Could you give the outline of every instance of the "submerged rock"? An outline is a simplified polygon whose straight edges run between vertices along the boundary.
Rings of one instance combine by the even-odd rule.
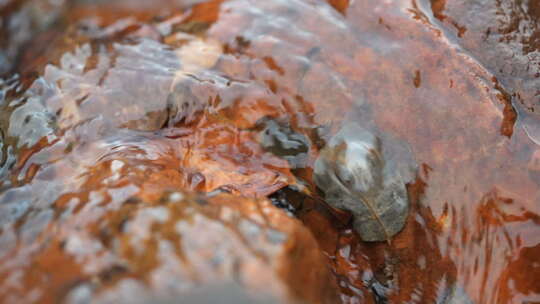
[[[259,141],[264,150],[287,160],[292,168],[305,167],[307,157],[309,150],[309,142],[306,136],[296,132],[289,126],[268,118],[263,118],[258,123],[263,129],[259,137]]]
[[[294,211],[312,231],[331,260],[330,266],[338,279],[343,303],[368,302],[376,292],[363,282],[366,276],[381,277],[389,303],[433,302],[440,276],[462,286],[475,303],[535,301],[538,295],[532,271],[525,272],[539,255],[521,254],[538,245],[538,175],[530,154],[536,150],[537,119],[524,108],[534,107],[536,50],[520,57],[521,48],[506,48],[507,43],[536,41],[504,29],[493,31],[502,21],[535,37],[525,23],[536,24],[532,1],[514,5],[512,0],[481,4],[462,1],[430,1],[444,9],[444,23],[467,25],[461,44],[472,34],[482,42],[464,52],[444,30],[434,25],[426,1],[336,1],[272,0],[264,1],[228,0],[205,1],[184,12],[185,1],[118,0],[114,2],[71,1],[64,20],[30,40],[14,63],[24,85],[15,98],[9,93],[0,112],[4,140],[0,205],[0,254],[22,247],[4,260],[30,266],[9,276],[11,287],[0,292],[37,298],[46,278],[54,288],[65,283],[66,290],[79,283],[75,296],[87,295],[93,286],[78,282],[79,277],[54,279],[78,269],[68,258],[59,258],[55,245],[48,245],[50,233],[36,240],[43,228],[63,226],[50,212],[63,213],[62,221],[70,219],[69,208],[85,211],[73,219],[107,222],[106,201],[125,202],[117,195],[132,195],[131,179],[142,178],[150,184],[143,192],[145,196],[161,194],[154,184],[166,184],[177,190],[213,191],[221,188],[236,194],[264,197],[294,181],[290,174],[291,164],[263,150],[253,129],[256,122],[266,116],[303,134],[318,147],[309,147],[306,169],[295,170],[309,183],[312,163],[321,146],[308,131],[312,128],[343,120],[362,95],[372,111],[366,115],[382,132],[369,131],[381,139],[382,160],[395,159],[394,166],[409,163],[394,158],[411,153],[390,151],[398,146],[384,134],[393,134],[410,144],[421,167],[418,179],[408,187],[411,214],[403,231],[392,239],[392,245],[358,242],[359,236],[348,229],[345,218],[336,224],[319,202],[293,201]],[[124,279],[117,287],[131,296],[145,289]],[[270,139],[293,138],[292,133],[273,128]],[[93,191],[92,184],[119,183],[115,190]],[[53,249],[31,258],[26,253],[43,245]],[[484,8],[512,4],[516,14],[502,6],[504,15]],[[115,267],[102,275],[103,279],[123,269]],[[466,13],[450,12],[462,2]],[[19,46],[10,34],[6,47]],[[76,261],[91,270],[95,263]],[[521,114],[516,121],[511,102]],[[8,0],[3,3],[31,3],[27,1]],[[287,202],[274,201],[275,205],[289,207]],[[76,237],[78,229],[66,231]],[[515,65],[525,57],[526,65]],[[28,280],[16,279],[22,273]],[[482,24],[471,28],[471,21]],[[117,173],[107,175],[109,168]]]
[[[451,285],[444,276],[438,283],[438,288],[435,299],[434,303],[439,304],[475,304],[469,297],[467,293],[461,285],[455,283]]]
[[[0,2],[0,75],[7,74],[21,60],[20,56],[27,44],[33,40],[38,33],[47,31],[53,24],[57,23],[67,6],[68,1],[62,0],[57,1],[45,0],[27,0],[21,1],[17,0],[7,0]],[[46,33],[48,39],[40,41],[41,45],[37,45],[38,53],[51,41],[51,33]]]
[[[381,241],[388,240],[403,229],[408,214],[409,204],[406,186],[408,172],[401,170],[393,157],[388,158],[388,153],[384,153],[385,147],[398,145],[399,143],[381,139],[373,133],[355,123],[348,123],[332,138],[321,152],[314,166],[314,179],[318,187],[324,191],[326,202],[334,207],[350,211],[353,215],[353,226],[364,241]]]

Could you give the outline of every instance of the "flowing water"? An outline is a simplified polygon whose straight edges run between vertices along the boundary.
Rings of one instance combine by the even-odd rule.
[[[126,237],[115,230],[100,238],[86,237],[98,230],[100,220],[116,223],[108,214],[124,208],[132,195],[151,201],[160,200],[163,188],[213,193],[219,191],[255,198],[271,197],[272,202],[299,218],[315,237],[337,282],[341,303],[540,303],[540,68],[540,9],[535,0],[459,1],[433,0],[305,0],[151,1],[61,1],[0,0],[0,71],[4,76],[0,84],[0,301],[54,302],[64,300],[72,287],[112,259],[103,248]],[[363,242],[352,228],[349,214],[329,207],[313,181],[313,164],[324,144],[346,122],[368,124],[409,146],[418,172],[407,187],[410,204],[406,227],[389,242]],[[153,252],[131,276],[149,276],[165,258],[152,246],[140,247]],[[210,229],[203,222],[188,229]],[[191,251],[172,247],[185,257]],[[87,240],[78,246],[65,240]],[[159,210],[149,215],[159,221]]]

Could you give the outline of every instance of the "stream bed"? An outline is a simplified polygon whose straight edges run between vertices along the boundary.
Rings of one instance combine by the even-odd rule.
[[[535,0],[190,0],[0,0],[0,303],[206,303],[219,300],[234,303],[432,303],[445,304],[540,303],[540,3]],[[360,173],[385,165],[382,174],[398,184],[401,207],[391,234],[383,228],[392,216],[368,218],[383,227],[377,238],[367,240],[356,220],[361,215],[351,199],[343,204],[339,190],[326,185],[348,175],[340,171],[327,178],[315,165],[321,155],[341,161],[331,146],[337,133],[345,143],[366,137],[369,164],[356,163]],[[353,181],[337,181],[344,194]],[[363,131],[340,132],[351,125],[361,126]]]

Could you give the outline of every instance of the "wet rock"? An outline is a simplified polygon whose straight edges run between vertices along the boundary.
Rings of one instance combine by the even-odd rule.
[[[21,239],[21,246],[1,258],[0,299],[8,302],[33,290],[37,296],[27,302],[46,302],[52,299],[63,299],[68,303],[84,303],[86,298],[99,303],[143,303],[170,300],[190,292],[197,288],[209,288],[213,285],[234,282],[240,287],[224,290],[223,298],[252,294],[257,300],[258,296],[276,299],[272,303],[336,303],[337,287],[316,242],[309,231],[296,220],[286,215],[266,200],[259,201],[223,194],[211,198],[179,192],[163,191],[161,197],[155,201],[145,199],[146,195],[141,192],[133,196],[113,195],[108,203],[100,206],[88,202],[92,207],[83,206],[68,217],[47,217],[48,221],[38,228],[24,225],[19,228],[18,235],[30,231],[34,232],[33,240]],[[34,247],[35,242],[43,242],[42,246]],[[36,264],[40,265],[39,270],[32,267]],[[59,265],[65,265],[61,272]],[[153,191],[160,187],[156,184]]]
[[[162,192],[157,185],[202,191],[221,190],[251,196],[266,196],[292,182],[287,162],[263,151],[252,129],[261,117],[272,116],[297,131],[348,120],[360,121],[350,109],[359,99],[370,106],[368,117],[380,130],[383,154],[386,147],[384,134],[393,134],[410,144],[422,168],[419,178],[409,187],[411,216],[403,231],[392,238],[392,247],[382,243],[364,243],[339,220],[334,221],[321,201],[300,200],[295,212],[318,238],[339,281],[342,302],[370,302],[374,292],[384,294],[389,303],[434,302],[438,279],[444,276],[461,285],[476,303],[539,301],[532,272],[521,270],[536,264],[538,254],[522,255],[517,266],[510,258],[538,243],[538,177],[532,157],[540,130],[530,111],[524,110],[516,121],[510,100],[518,110],[535,108],[535,80],[520,81],[525,73],[536,74],[534,40],[536,28],[534,1],[376,1],[321,1],[285,0],[251,1],[241,0],[207,1],[184,12],[179,9],[186,1],[161,1],[121,0],[122,6],[133,8],[120,11],[105,1],[74,1],[67,14],[70,26],[55,26],[52,37],[44,33],[26,49],[20,67],[29,77],[22,77],[29,88],[36,77],[58,73],[45,83],[62,102],[45,103],[52,111],[43,118],[62,118],[63,131],[51,123],[52,136],[44,125],[17,154],[16,164],[7,178],[21,184],[0,194],[1,222],[0,251],[4,253],[20,245],[15,223],[20,226],[52,208],[61,210],[63,222],[82,207],[96,211],[76,220],[99,217],[109,199],[123,203],[118,197],[135,195],[129,183],[142,178],[145,202],[158,200]],[[474,33],[482,43],[465,51],[457,45],[462,43],[443,30],[429,14],[430,2],[447,8],[445,26],[463,16],[469,22],[483,23],[464,32],[463,37]],[[208,61],[194,53],[196,74],[175,82],[182,70],[179,47],[194,50],[207,41],[220,42],[207,50]],[[364,287],[363,275],[384,272],[387,256],[398,261],[394,267],[395,283],[377,291]],[[56,251],[50,250],[33,269],[48,263],[59,274],[77,268],[68,259],[55,263]],[[76,89],[89,88],[108,97],[99,101],[76,94]],[[170,99],[188,107],[170,116],[148,116],[170,110]],[[112,278],[126,269],[121,264],[102,272],[99,279]],[[80,284],[79,295],[82,299],[93,287],[75,277],[68,286]],[[30,261],[24,251],[10,256],[10,261]],[[127,281],[122,289],[134,293],[140,284]],[[95,191],[94,185],[103,182],[116,190]],[[41,276],[24,282],[27,287],[41,285]],[[47,228],[46,221],[34,219],[36,230]],[[308,157],[305,176],[311,177],[312,156]],[[450,10],[462,3],[465,9],[453,15]],[[45,100],[49,95],[35,91],[34,97]],[[72,76],[83,63],[82,77]],[[12,138],[6,137],[8,148],[16,147]],[[35,239],[36,233],[27,232],[24,240]],[[37,240],[34,248],[47,244],[47,240]],[[491,194],[494,190],[503,189],[503,197]],[[111,134],[94,134],[93,130],[108,130]],[[76,52],[89,42],[90,51]],[[511,91],[512,83],[527,89]],[[91,4],[91,9],[77,7],[82,2]],[[87,247],[70,243],[70,250]],[[30,113],[41,111],[43,107],[28,108]],[[9,99],[16,108],[25,103]],[[96,84],[90,81],[96,74],[101,77]],[[1,110],[0,117],[9,117],[10,112]],[[90,123],[102,119],[102,128]],[[29,300],[39,292],[26,292]],[[73,63],[74,69],[65,68],[63,63]],[[164,117],[173,123],[161,126]],[[100,246],[87,246],[98,252]],[[66,110],[57,114],[58,105]],[[500,31],[492,29],[506,23]],[[186,41],[199,41],[189,46]],[[6,134],[5,121],[0,121]],[[319,141],[308,135],[319,146]]]
[[[17,1],[10,0],[0,3],[0,14],[2,18],[0,20],[0,76],[11,70],[15,67],[17,63],[25,45],[35,38],[36,34],[47,30],[52,25],[59,20],[61,15],[66,7],[66,1],[62,0],[58,1],[37,1],[33,0]]]
[[[216,285],[201,289],[196,290],[183,297],[187,303],[199,304],[216,303],[255,304],[275,304],[279,303],[278,299],[270,296],[265,296],[250,294],[243,290],[238,286],[234,284],[224,284],[220,285]]]
[[[495,75],[500,83],[508,92],[508,96],[504,97],[508,103],[508,112],[512,111],[514,106],[521,114],[529,116],[538,123],[538,116],[539,108],[537,88],[540,84],[539,54],[540,50],[540,10],[538,2],[533,0],[525,1],[504,0],[491,2],[487,1],[480,2],[431,0],[428,13],[433,15],[447,36],[455,40],[458,44],[469,52]],[[513,119],[515,123],[515,112]]]
[[[474,304],[467,294],[464,288],[456,284],[448,284],[444,278],[440,284],[440,287],[437,295],[435,303],[438,304]]]
[[[540,149],[536,149],[532,154],[530,159],[528,163],[528,169],[532,171],[539,172],[540,170]]]
[[[197,304],[219,303],[232,304],[276,304],[281,303],[279,299],[270,295],[255,294],[244,289],[236,283],[232,282],[226,282],[224,283],[214,283],[206,286],[195,288],[181,295],[182,303]],[[125,282],[123,286],[115,289],[107,295],[93,301],[92,303],[122,303],[147,304],[154,303],[158,304],[177,303],[178,299],[172,295],[157,299],[149,294],[141,292],[141,286],[132,282]],[[72,293],[66,302],[69,303],[86,303],[91,301],[91,293],[83,294],[85,292],[84,286],[79,290]],[[78,300],[83,296],[83,300]]]
[[[195,38],[189,40],[184,35],[182,40],[188,40],[188,41],[175,51],[176,52],[182,64],[182,72],[194,74],[202,70],[212,68],[223,53],[223,48],[220,42],[216,40]]]
[[[270,118],[264,118],[257,123],[262,129],[259,136],[259,141],[263,149],[287,160],[293,169],[294,168],[305,167],[309,150],[310,144],[306,136],[302,134],[295,132],[290,126],[284,125]]]
[[[172,126],[180,124],[184,125],[188,125],[196,122],[196,118],[200,117],[201,111],[205,109],[206,103],[199,101],[197,97],[192,92],[190,87],[193,83],[188,79],[184,78],[172,87],[168,97],[168,118],[167,125]]]
[[[382,140],[368,130],[355,123],[349,123],[344,125],[340,131],[332,137],[320,154],[314,165],[314,179],[318,187],[323,190],[326,202],[334,207],[352,212],[354,218],[353,225],[364,241],[381,241],[388,240],[402,229],[407,218],[409,206],[406,184],[409,180],[410,172],[403,172],[392,157],[387,159],[383,149],[390,150],[384,146],[396,145],[397,143]]]

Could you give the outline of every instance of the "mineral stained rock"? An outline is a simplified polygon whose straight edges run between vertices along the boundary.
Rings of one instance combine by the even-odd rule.
[[[227,292],[244,293],[247,298],[266,299],[264,303],[335,303],[337,286],[311,233],[296,220],[286,215],[266,200],[260,201],[223,194],[211,198],[171,191],[163,191],[163,196],[156,200],[149,200],[131,184],[97,191],[85,202],[75,199],[57,201],[55,212],[35,211],[33,220],[28,220],[26,226],[10,231],[21,236],[18,246],[2,253],[0,260],[1,285],[0,300],[9,303],[18,301],[44,303],[58,301],[68,303],[153,303],[157,301],[167,302],[184,297],[196,299],[191,293],[203,287],[211,290],[213,285],[236,283],[237,288],[223,291],[224,300],[228,297]],[[10,230],[6,226],[2,241]],[[160,184],[153,184],[153,192]],[[114,160],[110,166],[119,166]]]
[[[465,294],[476,304],[540,301],[540,288],[534,284],[538,267],[540,176],[537,167],[540,119],[535,113],[538,9],[535,1],[286,0],[168,1],[151,2],[139,0],[99,1],[70,1],[68,6],[52,7],[51,22],[31,21],[39,26],[21,41],[14,31],[17,11],[32,20],[32,10],[24,7],[45,1],[8,0],[0,2],[2,41],[3,71],[13,71],[0,82],[0,128],[3,138],[0,165],[0,251],[3,258],[2,295],[24,296],[39,302],[49,268],[56,271],[50,286],[67,286],[70,299],[93,293],[102,278],[80,285],[77,280],[102,266],[94,260],[55,260],[63,249],[48,242],[61,236],[56,227],[67,227],[64,236],[95,235],[97,230],[71,229],[66,223],[77,213],[85,214],[76,221],[110,222],[106,215],[126,205],[143,206],[131,197],[150,205],[162,200],[171,203],[164,192],[182,192],[190,203],[192,190],[260,199],[303,179],[306,188],[314,190],[313,165],[325,140],[329,140],[344,120],[365,123],[409,145],[419,168],[417,178],[408,186],[410,215],[402,232],[394,236],[391,244],[362,242],[342,214],[330,210],[316,197],[285,197],[276,205],[289,206],[312,232],[326,256],[338,282],[342,303],[376,303],[432,302]],[[278,123],[269,139],[302,139],[302,158],[296,168],[271,149],[263,150],[257,125],[265,116]],[[103,245],[95,246],[70,246],[97,252],[124,242],[103,232]],[[139,285],[140,276],[132,275],[134,281],[125,282],[108,298]],[[126,272],[121,264],[102,276]],[[151,295],[155,288],[148,285],[136,289]],[[159,221],[161,210],[157,212],[156,227],[168,227]],[[46,1],[64,6],[68,2]],[[463,289],[453,294],[453,285]],[[159,252],[157,246],[147,252]]]

